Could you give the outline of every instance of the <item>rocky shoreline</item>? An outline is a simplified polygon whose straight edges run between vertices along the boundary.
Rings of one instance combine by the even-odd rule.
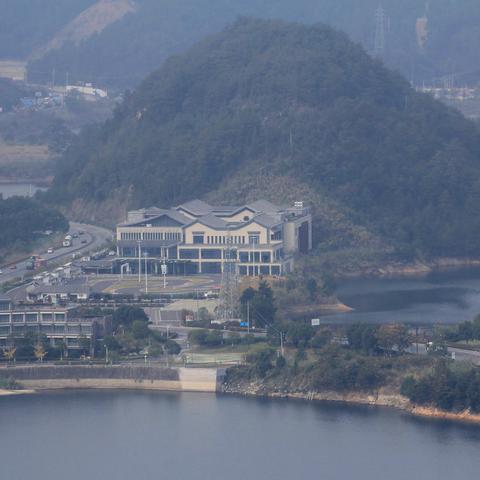
[[[469,411],[455,412],[449,412],[431,407],[425,407],[413,405],[407,398],[398,393],[393,393],[384,389],[372,393],[362,392],[351,392],[342,394],[334,391],[316,392],[301,392],[273,391],[267,390],[259,384],[252,383],[244,386],[236,385],[224,385],[222,391],[223,394],[251,397],[280,398],[306,401],[327,402],[335,402],[356,405],[364,405],[394,408],[419,417],[453,421],[475,424],[480,425],[480,414],[476,414]]]
[[[473,267],[480,267],[480,259],[474,258],[440,258],[424,262],[419,260],[411,262],[394,262],[377,265],[369,265],[352,272],[338,272],[338,278],[352,279],[361,277],[382,278],[405,277],[419,277],[424,276],[436,271]]]

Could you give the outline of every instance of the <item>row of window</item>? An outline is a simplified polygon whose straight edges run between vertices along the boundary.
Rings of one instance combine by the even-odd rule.
[[[67,321],[66,313],[40,313],[2,313],[0,316],[0,323],[10,323],[10,321],[13,323],[24,323],[25,321],[28,323],[37,323],[39,320],[39,314],[40,316],[40,322],[63,322]],[[79,321],[77,320],[71,320],[74,321]]]
[[[174,240],[181,241],[183,237],[182,233],[178,232],[121,232],[120,236],[121,240],[155,240],[159,241],[164,240]],[[247,236],[243,235],[236,235],[226,236],[224,235],[206,236],[206,243],[204,234],[193,234],[193,244],[228,244],[243,245],[247,244]],[[260,244],[260,234],[248,234],[248,244]],[[276,241],[282,239],[282,232],[278,231],[271,235],[271,240]]]
[[[183,237],[181,232],[121,232],[120,236],[121,240],[174,240],[182,240]]]
[[[10,334],[17,335],[23,335],[27,333],[40,333],[48,335],[68,334],[72,334],[90,336],[92,333],[92,325],[45,325],[35,326],[13,325],[11,329],[7,326],[4,325],[0,327],[0,336],[9,336]]]
[[[243,276],[250,275],[248,276],[271,275],[280,275],[281,271],[280,266],[276,265],[270,266],[239,266],[239,274]]]
[[[229,249],[226,251],[225,249],[223,258],[228,258],[232,260],[238,259],[240,263],[272,263],[272,254],[268,251],[246,251],[239,252],[237,258],[237,251]],[[222,249],[179,249],[179,259],[222,259]],[[281,257],[280,252],[276,251],[274,255],[276,261]]]
[[[247,236],[234,235],[228,236],[223,235],[207,236],[207,240],[205,243],[205,235],[199,234],[193,234],[193,244],[224,244],[239,245],[243,245],[247,244]],[[248,244],[260,244],[260,234],[252,234],[248,236]]]

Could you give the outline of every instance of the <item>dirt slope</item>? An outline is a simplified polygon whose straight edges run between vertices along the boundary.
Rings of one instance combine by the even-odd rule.
[[[49,42],[35,51],[30,58],[32,60],[40,58],[49,51],[61,48],[65,44],[69,42],[77,45],[93,35],[101,32],[110,25],[120,20],[126,15],[136,11],[136,3],[132,0],[99,0],[97,3],[84,11],[68,24]]]

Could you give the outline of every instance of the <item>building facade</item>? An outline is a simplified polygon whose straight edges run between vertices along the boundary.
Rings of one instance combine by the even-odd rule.
[[[80,338],[88,338],[93,345],[96,338],[101,338],[111,330],[111,321],[110,317],[78,316],[73,309],[30,305],[32,306],[16,306],[10,300],[0,301],[0,349],[8,346],[14,338],[20,338],[29,333],[46,336],[52,346],[61,346],[66,345],[67,349],[80,349]]]
[[[292,207],[279,207],[265,200],[261,200],[242,206],[216,207],[200,200],[195,200],[166,211],[155,207],[128,212],[127,222],[118,225],[116,232],[117,250],[124,272],[135,273],[147,269],[149,273],[160,274],[165,270],[170,274],[218,274],[223,272],[226,264],[234,265],[240,275],[284,275],[291,271],[295,254],[308,252],[312,247],[312,218],[309,210],[299,201]]]

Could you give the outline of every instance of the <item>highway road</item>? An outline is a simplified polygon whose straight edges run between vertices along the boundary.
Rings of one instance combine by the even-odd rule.
[[[83,235],[73,239],[73,243],[71,247],[60,247],[52,245],[55,249],[53,253],[49,254],[44,251],[35,253],[40,255],[47,260],[47,269],[50,262],[55,260],[55,263],[71,261],[73,253],[82,253],[100,248],[108,240],[112,238],[113,232],[101,227],[73,222],[70,222],[70,234],[78,233],[80,231],[84,231]],[[0,267],[2,273],[0,276],[0,284],[10,281],[16,278],[21,278],[27,273],[32,273],[27,268],[27,261],[23,260],[13,265],[5,266]]]
[[[462,361],[471,363],[475,365],[480,365],[480,352],[478,351],[469,350],[452,347],[448,347],[448,352],[449,356],[457,361]],[[414,343],[409,350],[410,353],[417,353],[421,355],[426,355],[427,353],[426,345],[421,343],[418,344],[418,352],[417,349],[417,344]]]

